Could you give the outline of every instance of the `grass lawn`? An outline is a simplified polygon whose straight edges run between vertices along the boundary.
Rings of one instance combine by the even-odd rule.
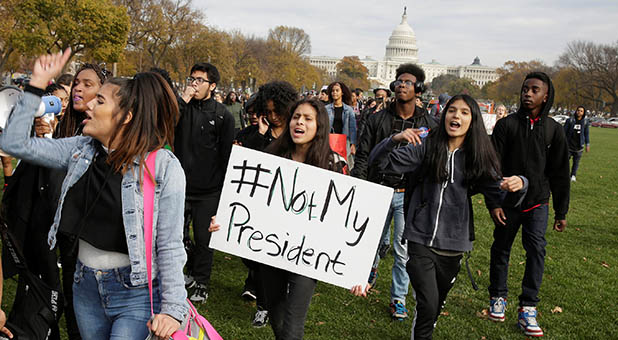
[[[549,225],[546,237],[548,242],[544,281],[540,292],[539,321],[547,339],[618,339],[618,287],[616,283],[618,274],[618,181],[618,130],[591,127],[592,152],[583,155],[576,183],[572,184],[567,230],[562,233],[554,232]],[[457,281],[447,300],[446,306],[434,332],[434,339],[516,339],[525,337],[515,326],[517,315],[517,297],[520,293],[525,257],[519,236],[514,243],[509,274],[509,289],[511,294],[505,323],[494,323],[485,319],[488,306],[489,258],[493,225],[480,195],[473,198],[475,208],[476,241],[470,265],[480,290],[473,291],[463,265]],[[375,291],[367,298],[356,298],[343,289],[319,282],[312,301],[305,328],[305,339],[409,339],[413,318],[400,322],[392,321],[388,312],[390,296],[390,274],[393,258],[390,254],[380,265],[378,283]],[[210,297],[207,304],[199,307],[200,311],[215,327],[225,339],[273,339],[271,328],[254,329],[250,324],[255,310],[255,303],[243,301],[240,296],[247,270],[238,258],[217,252],[211,282]],[[3,307],[5,311],[9,309],[15,287],[11,280],[7,280],[4,295]],[[410,289],[407,304],[411,314],[415,303]],[[553,224],[553,212],[549,221]]]

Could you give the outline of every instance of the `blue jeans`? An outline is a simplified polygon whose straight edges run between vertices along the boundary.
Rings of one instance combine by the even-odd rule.
[[[573,160],[572,168],[571,172],[571,176],[576,176],[580,161],[581,158],[583,153],[583,148],[582,150],[574,151],[569,150],[569,160],[572,156]]]
[[[496,225],[494,231],[494,241],[491,248],[490,271],[490,281],[489,292],[491,297],[507,297],[508,293],[507,283],[510,252],[520,226],[522,226],[522,243],[526,253],[526,261],[524,275],[522,282],[522,292],[519,298],[519,306],[536,306],[539,301],[538,295],[542,281],[544,270],[545,251],[546,243],[545,234],[547,227],[549,210],[548,205],[543,205],[527,212],[522,212],[508,207],[503,209],[507,219],[506,226]]]
[[[404,193],[399,193],[395,192],[393,196],[384,227],[380,243],[380,245],[389,243],[391,220],[394,220],[393,227],[393,237],[394,263],[392,269],[391,302],[398,300],[405,304],[406,297],[408,292],[409,281],[409,277],[406,271],[406,264],[408,260],[407,244],[402,244],[402,240],[405,224],[403,209],[404,203]],[[379,253],[376,253],[373,268],[378,268],[380,260]]]
[[[78,326],[83,340],[129,340],[144,339],[148,336],[149,331],[146,325],[151,316],[149,292],[148,285],[132,286],[130,279],[130,266],[106,270],[98,270],[85,266],[78,261],[76,267],[73,285],[73,303]],[[158,280],[156,278],[153,282],[153,293],[154,313],[160,313],[160,296]]]

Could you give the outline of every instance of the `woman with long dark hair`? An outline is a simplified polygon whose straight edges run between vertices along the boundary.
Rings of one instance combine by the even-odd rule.
[[[55,137],[72,137],[80,134],[82,126],[81,124],[85,116],[85,111],[88,109],[86,104],[94,99],[98,91],[109,76],[109,72],[105,69],[96,64],[86,63],[81,65],[74,77],[70,92],[68,105],[62,120],[61,120],[55,133]]]
[[[144,339],[151,330],[155,335],[166,339],[178,329],[188,310],[182,272],[186,257],[182,241],[185,185],[184,173],[179,162],[169,150],[164,149],[164,145],[173,145],[174,128],[179,116],[175,95],[161,76],[153,73],[141,73],[130,79],[112,79],[101,86],[94,99],[87,103],[82,123],[84,136],[54,139],[30,137],[30,128],[45,85],[52,77],[60,72],[70,55],[69,49],[62,54],[42,56],[35,62],[32,79],[0,138],[0,146],[13,155],[28,162],[47,167],[67,170],[53,223],[49,232],[48,243],[53,248],[58,229],[75,236],[78,241],[78,260],[73,281],[73,303],[82,339]],[[145,246],[143,217],[139,215],[144,201],[143,186],[144,176],[149,176],[155,183],[152,249],[154,319],[150,320],[151,314]],[[156,152],[155,169],[145,169],[146,157]]]
[[[348,87],[343,82],[333,82],[328,86],[327,91],[330,101],[326,108],[332,133],[346,135],[347,159],[349,168],[353,168],[353,159],[350,158],[357,152],[355,147],[357,134],[357,124],[352,102],[352,94]]]
[[[292,106],[286,126],[288,127],[279,138],[269,145],[266,151],[272,154],[306,164],[341,173],[342,167],[339,156],[331,150],[329,143],[329,135],[330,127],[327,113],[322,103],[316,99],[301,99]],[[317,281],[311,278],[284,270],[265,265],[261,265],[260,271],[266,292],[271,325],[276,339],[303,339],[304,325],[310,303]],[[220,227],[213,218],[209,231],[217,231]],[[367,294],[359,285],[352,290],[357,295]]]
[[[470,197],[478,191],[485,196],[487,208],[499,207],[507,192],[520,191],[522,199],[527,187],[527,179],[521,176],[501,177],[499,161],[484,127],[482,116],[476,100],[467,95],[458,95],[448,100],[438,128],[430,132],[426,139],[421,141],[421,131],[408,129],[383,141],[375,147],[370,156],[370,162],[378,165],[384,173],[406,173],[409,179],[405,194],[411,193],[406,206],[406,223],[403,237],[408,243],[408,255],[407,270],[417,301],[412,339],[430,339],[442,307],[460,269],[460,263],[463,253],[471,250],[474,238],[473,215]],[[406,141],[412,144],[394,150],[397,143]]]

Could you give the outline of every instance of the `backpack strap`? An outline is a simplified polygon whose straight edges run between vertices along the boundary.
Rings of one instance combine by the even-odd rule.
[[[143,177],[143,191],[144,213],[144,233],[146,253],[146,259],[148,283],[151,309],[151,315],[154,315],[152,291],[152,252],[153,230],[154,197],[155,191],[155,186],[154,179],[156,171],[156,163],[155,165],[157,149],[147,156]]]

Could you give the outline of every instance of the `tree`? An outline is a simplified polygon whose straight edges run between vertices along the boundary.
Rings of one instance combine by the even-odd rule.
[[[131,56],[131,60],[139,62],[134,68],[140,71],[146,70],[152,67],[163,67],[166,61],[175,64],[168,56],[171,50],[187,42],[187,38],[192,39],[197,38],[196,34],[201,32],[203,15],[201,11],[191,8],[191,0],[158,0],[150,1],[128,0],[113,0],[119,5],[126,7],[127,14],[131,19],[131,28],[128,34],[127,43],[125,54]],[[179,65],[174,65],[175,69]]]
[[[125,46],[130,24],[125,8],[115,5],[109,0],[80,0],[76,1],[66,0],[28,0],[23,3],[32,3],[38,11],[38,18],[48,37],[47,51],[51,52],[54,47],[61,51],[71,46],[72,52],[71,57],[79,53],[85,55],[90,59],[109,62],[117,62]]]
[[[297,55],[307,55],[311,53],[311,43],[309,35],[304,30],[300,28],[284,26],[278,26],[269,30],[268,40],[272,40],[277,42],[287,51]]]
[[[618,115],[618,42],[611,44],[597,44],[590,42],[580,41],[576,41],[568,44],[566,51],[559,57],[559,65],[565,67],[570,67],[576,74],[581,86],[581,91],[576,92],[578,95],[587,100],[598,103],[607,100],[607,104],[610,108],[612,115]]]
[[[447,88],[451,82],[453,82],[457,80],[459,78],[455,75],[449,74],[443,74],[434,78],[431,83],[431,90],[435,93],[433,94],[439,95],[437,94],[448,92]]]
[[[489,98],[509,106],[519,103],[521,87],[526,75],[531,72],[536,71],[542,71],[551,75],[553,69],[540,61],[535,60],[528,62],[523,62],[507,61],[502,68],[498,68],[497,72],[500,78],[486,87],[487,95]]]
[[[369,89],[368,69],[363,65],[358,56],[347,56],[342,58],[340,62],[336,65],[337,71],[337,75],[336,80],[345,83],[348,87],[352,88],[356,88]]]
[[[41,28],[36,16],[36,12],[31,3],[14,0],[3,0],[0,4],[0,16],[2,19],[0,22],[0,71],[3,71],[7,67],[10,60],[12,60],[11,67],[17,67],[21,58],[15,56],[15,52],[22,55],[31,56],[39,53],[43,51],[46,44],[46,36]]]
[[[457,78],[447,84],[446,83],[445,91],[451,95],[463,94],[467,94],[475,98],[479,99],[481,93],[481,89],[475,84],[475,81],[469,78]]]

